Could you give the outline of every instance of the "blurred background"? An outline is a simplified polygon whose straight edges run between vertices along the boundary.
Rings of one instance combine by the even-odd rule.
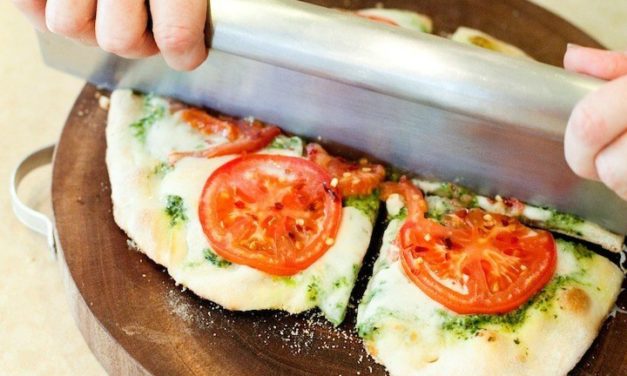
[[[68,113],[84,82],[45,67],[39,54],[34,31],[8,0],[0,2],[0,130],[0,187],[0,206],[7,219],[0,229],[0,375],[105,375],[104,371],[90,352],[74,323],[57,264],[49,255],[44,238],[24,228],[12,215],[8,194],[9,175],[20,159],[34,149],[56,142]],[[561,16],[586,32],[610,49],[627,51],[627,0],[532,0],[538,4]],[[50,168],[44,168],[28,178],[20,193],[25,202],[50,214]]]

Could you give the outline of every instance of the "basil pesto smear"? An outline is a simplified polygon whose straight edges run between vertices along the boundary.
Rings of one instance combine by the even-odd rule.
[[[496,326],[505,331],[514,332],[523,324],[528,315],[530,309],[535,309],[541,312],[548,312],[553,306],[556,300],[557,291],[566,289],[566,285],[578,284],[577,276],[578,272],[573,274],[564,276],[560,275],[555,277],[538,293],[526,303],[517,309],[511,312],[503,314],[475,314],[454,316],[443,310],[438,310],[438,314],[442,317],[443,321],[441,327],[445,331],[449,332],[460,339],[468,339],[475,336],[481,331]]]
[[[316,277],[312,279],[312,281],[307,285],[307,289],[306,292],[308,300],[312,302],[317,302],[318,300],[320,287],[319,286],[319,281],[317,277]]]
[[[283,135],[279,135],[275,137],[268,147],[268,148],[272,149],[285,150],[290,150],[295,152],[296,154],[301,155],[303,154],[303,140],[299,137],[296,136],[290,137]]]
[[[543,209],[548,210],[552,213],[548,220],[547,219],[544,225],[550,229],[555,229],[567,231],[570,231],[575,234],[581,236],[581,232],[576,228],[585,223],[585,220],[582,218],[572,214],[562,213],[550,208],[545,208]]]
[[[556,242],[559,248],[564,251],[573,254],[577,261],[581,271],[585,271],[580,262],[586,259],[591,259],[595,254],[594,252],[584,245],[580,243],[567,241],[562,239],[556,239]]]
[[[144,96],[144,116],[130,125],[133,132],[133,136],[137,138],[142,144],[145,143],[148,131],[153,125],[165,115],[166,110],[165,106],[161,103],[151,94]]]
[[[165,175],[172,170],[173,170],[173,166],[166,162],[160,162],[153,168],[152,173],[155,176],[163,177]]]
[[[476,194],[468,188],[456,184],[445,182],[447,183],[441,183],[437,189],[431,193],[441,197],[457,200],[464,207],[469,208],[478,207]]]
[[[273,280],[284,284],[288,286],[296,286],[298,283],[294,277],[292,276],[272,276]]]
[[[343,206],[348,207],[353,207],[359,210],[365,214],[369,219],[371,223],[374,223],[377,217],[380,205],[379,192],[376,188],[370,195],[356,196],[349,196],[344,198]]]
[[[358,278],[359,273],[361,269],[361,264],[353,264],[352,271],[353,269],[353,281],[356,281]]]
[[[419,320],[415,317],[411,317],[402,315],[400,313],[387,309],[379,309],[373,319],[357,325],[357,330],[359,337],[365,340],[372,340],[380,329],[379,325],[384,326],[386,325],[386,320],[381,320],[382,316],[383,317],[399,321],[413,322],[417,322]]]
[[[333,282],[333,288],[349,287],[349,281],[347,277],[345,276],[342,277],[338,279]]]
[[[390,215],[388,212],[387,220],[388,222],[396,219],[397,220],[404,220],[407,216],[407,208],[404,206],[403,206],[396,215]]]
[[[169,216],[170,220],[170,226],[175,226],[179,224],[183,223],[188,219],[185,210],[183,200],[180,196],[174,195],[168,195],[166,200],[166,204],[165,213]]]
[[[218,255],[210,249],[208,248],[204,250],[203,251],[203,255],[204,259],[208,261],[212,264],[219,268],[225,268],[231,266],[232,264],[231,262],[225,259]]]

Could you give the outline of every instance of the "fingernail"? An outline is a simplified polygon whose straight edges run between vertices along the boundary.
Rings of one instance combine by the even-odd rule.
[[[567,46],[567,50],[569,50],[573,49],[573,50],[581,47],[582,46],[572,43],[568,43]]]

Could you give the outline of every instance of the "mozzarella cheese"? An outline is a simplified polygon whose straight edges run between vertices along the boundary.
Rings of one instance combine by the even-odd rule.
[[[416,12],[398,9],[372,8],[355,11],[357,15],[368,17],[377,17],[390,20],[394,22],[399,26],[403,28],[429,33],[432,33],[432,20],[427,16]]]
[[[466,27],[459,27],[450,37],[449,39],[462,43],[479,47],[515,57],[523,57],[530,58],[524,51],[514,46],[496,38],[479,30]]]
[[[603,321],[610,311],[617,297],[623,276],[620,270],[608,260],[577,244],[558,240],[558,264],[554,277],[541,292],[528,303],[517,310],[504,315],[458,315],[425,295],[405,274],[399,260],[399,250],[394,241],[403,223],[403,217],[391,220],[385,232],[380,254],[375,264],[373,274],[358,309],[357,324],[358,333],[363,338],[367,351],[393,375],[478,375],[563,375],[573,368],[594,339]],[[389,212],[400,213],[398,195],[391,195],[387,202]]]
[[[229,263],[212,252],[202,229],[197,211],[199,201],[206,179],[218,168],[237,156],[227,156],[212,158],[184,158],[171,167],[165,163],[170,152],[204,149],[209,143],[218,143],[227,141],[218,137],[208,140],[169,112],[169,103],[161,98],[138,96],[127,90],[119,90],[112,93],[107,132],[107,164],[110,174],[114,219],[136,244],[137,248],[161,265],[165,266],[174,280],[201,296],[232,310],[278,309],[296,313],[318,307],[331,322],[338,325],[343,319],[348,301],[371,236],[373,224],[367,215],[354,207],[344,207],[341,222],[335,242],[325,254],[305,270],[288,277],[274,276],[247,266]],[[301,158],[303,148],[301,139],[281,136],[274,145],[258,153],[288,155]],[[176,202],[177,224],[165,211],[170,201]]]

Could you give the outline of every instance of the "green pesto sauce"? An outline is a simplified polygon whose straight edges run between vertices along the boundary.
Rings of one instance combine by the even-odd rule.
[[[471,208],[477,206],[477,201],[476,194],[468,188],[456,184],[450,183],[441,183],[439,187],[432,193],[435,195],[451,199],[457,200],[464,207]]]
[[[558,212],[553,209],[544,208],[550,210],[552,214],[550,218],[545,222],[546,226],[553,229],[558,229],[571,232],[578,235],[581,235],[580,231],[577,230],[577,227],[583,224],[586,221],[580,217],[576,216],[576,215]]]
[[[417,322],[418,319],[414,317],[401,317],[398,312],[396,312],[386,309],[379,309],[373,318],[365,322],[360,323],[356,328],[359,336],[365,340],[369,340],[373,339],[379,330],[381,326],[385,326],[386,319],[392,319],[400,321],[413,322]]]
[[[390,215],[388,212],[387,220],[388,222],[394,220],[394,219],[403,220],[407,217],[407,209],[406,207],[402,207],[396,215]]]
[[[360,324],[357,326],[357,330],[359,337],[365,340],[369,340],[373,339],[376,333],[379,329],[379,327],[372,321],[368,321]]]
[[[283,135],[276,136],[268,148],[273,149],[286,150],[290,150],[295,152],[302,156],[303,152],[303,143],[302,139],[296,136],[290,137]]]
[[[318,301],[319,291],[319,283],[317,278],[314,278],[307,286],[307,291],[306,291],[308,299],[313,302],[317,302]]]
[[[152,173],[155,176],[163,177],[165,175],[173,169],[173,165],[172,167],[169,163],[164,162],[160,162],[153,168]]]
[[[226,260],[212,251],[212,250],[207,248],[203,252],[204,259],[208,261],[212,264],[219,268],[225,268],[231,266],[232,264],[230,261]]]
[[[451,213],[461,208],[455,205],[455,202],[451,199],[444,198],[439,196],[426,196],[427,201],[428,205],[428,209],[426,217],[441,222],[443,217],[447,214]]]
[[[175,226],[181,223],[183,223],[188,219],[184,207],[183,200],[180,196],[172,195],[168,195],[166,205],[165,212],[170,218],[170,225]]]
[[[278,282],[283,283],[288,286],[296,286],[297,284],[297,282],[295,278],[290,276],[273,276],[272,278],[273,280]]]
[[[336,289],[348,286],[349,284],[348,278],[347,278],[344,276],[334,281],[333,286]]]
[[[579,262],[585,259],[591,259],[595,253],[589,249],[584,245],[579,243],[567,241],[561,239],[557,239],[556,241],[561,249],[564,251],[572,253]]]
[[[366,291],[361,300],[360,304],[361,304],[365,305],[370,303],[374,296],[380,292],[381,291],[381,287],[377,286],[377,287],[370,289],[370,288]]]
[[[557,291],[565,288],[566,285],[577,281],[572,275],[567,276],[557,276],[540,292],[527,303],[516,310],[508,313],[499,315],[483,314],[453,316],[442,309],[438,312],[443,319],[442,328],[451,333],[460,339],[467,339],[477,335],[480,331],[492,326],[499,326],[501,329],[512,332],[517,330],[524,322],[528,314],[528,310],[532,307],[542,312],[547,312],[553,305]]]
[[[376,220],[378,213],[380,204],[379,197],[379,191],[375,189],[370,195],[358,196],[349,196],[345,198],[343,205],[349,207],[353,207],[359,210],[365,214],[369,218],[372,224]]]
[[[353,280],[356,281],[358,277],[359,273],[361,269],[361,264],[353,264],[352,268],[353,272]]]
[[[151,94],[144,97],[144,116],[130,125],[134,135],[141,143],[145,143],[148,130],[159,120],[164,116],[166,108],[157,102],[152,94]]]

